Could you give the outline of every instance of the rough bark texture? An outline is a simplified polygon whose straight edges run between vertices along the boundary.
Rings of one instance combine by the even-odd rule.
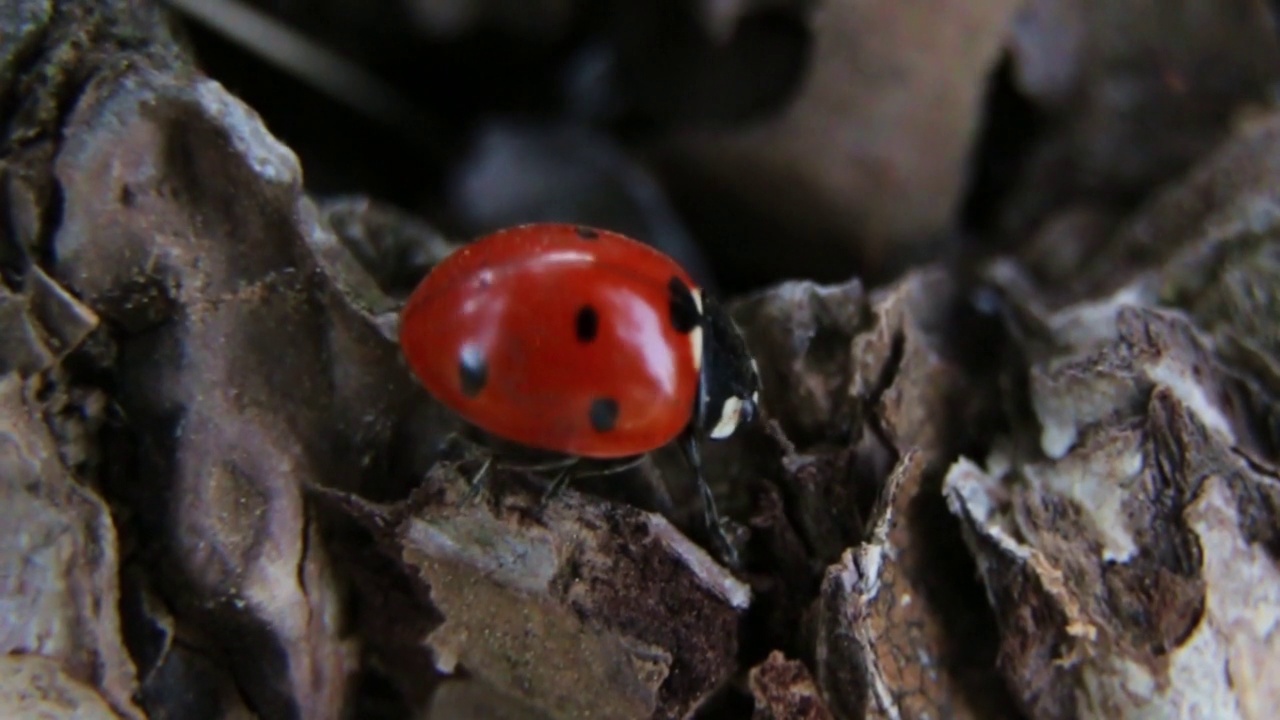
[[[765,661],[751,670],[749,677],[750,685],[756,704],[756,712],[752,717],[764,720],[770,719],[793,718],[808,720],[831,720],[833,716],[823,700],[811,675],[803,663],[795,660],[787,660],[780,652],[774,651]]]
[[[1275,375],[1268,371],[1273,297],[1273,213],[1268,209],[1276,177],[1269,158],[1274,156],[1277,119],[1259,120],[1117,232],[1094,272],[1108,297],[1049,305],[1006,264],[995,271],[1026,331],[1026,413],[1014,432],[999,439],[981,466],[963,458],[949,472],[945,489],[950,507],[960,517],[1002,626],[1001,667],[1030,715],[1048,717],[1264,717],[1277,688],[1260,674],[1278,666],[1275,597],[1280,590],[1275,535],[1280,487],[1275,472]],[[1101,263],[1120,256],[1145,258],[1141,265]],[[1249,217],[1227,211],[1255,207]]]

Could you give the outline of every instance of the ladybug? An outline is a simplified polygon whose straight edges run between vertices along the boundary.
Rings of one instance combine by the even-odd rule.
[[[700,289],[682,267],[660,251],[617,233],[572,224],[542,223],[517,226],[487,235],[452,253],[432,269],[411,294],[402,312],[399,339],[407,364],[429,392],[466,422],[499,439],[569,459],[632,460],[677,440],[695,474],[709,528],[718,541],[725,542],[710,492],[703,477],[699,448],[702,441],[725,439],[757,416],[761,378],[740,331],[720,304]]]

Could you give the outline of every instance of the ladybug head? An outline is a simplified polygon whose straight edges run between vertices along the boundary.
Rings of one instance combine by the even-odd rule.
[[[751,423],[757,414],[761,384],[757,366],[750,354],[740,330],[727,313],[711,296],[700,297],[702,306],[702,362],[700,370],[700,390],[694,420],[699,431],[714,439],[728,438],[740,427]]]

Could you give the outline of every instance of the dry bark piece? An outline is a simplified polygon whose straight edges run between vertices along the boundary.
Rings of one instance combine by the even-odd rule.
[[[894,718],[935,717],[986,718],[1013,716],[1004,692],[990,669],[992,651],[985,639],[991,630],[984,622],[949,605],[972,592],[947,577],[930,578],[927,574],[938,565],[922,543],[939,541],[941,524],[927,524],[916,509],[926,479],[924,455],[915,451],[905,456],[888,479],[873,513],[866,541],[850,549],[826,571],[817,606],[816,678],[831,709],[840,718]]]
[[[1086,302],[1096,302],[1125,290],[1163,293],[1167,303],[1182,304],[1181,296],[1191,301],[1202,288],[1230,291],[1215,279],[1221,260],[1230,256],[1232,247],[1245,244],[1275,226],[1277,214],[1272,205],[1275,184],[1280,175],[1275,149],[1280,143],[1280,113],[1272,112],[1240,125],[1233,136],[1194,166],[1181,180],[1160,192],[1100,242],[1089,233],[1081,241],[1097,245],[1097,251],[1083,253],[1086,258],[1067,278],[1070,282],[1050,284],[1041,290],[1042,300],[1055,310]]]
[[[421,389],[405,365],[398,344],[401,300],[419,282],[423,264],[434,263],[456,249],[422,221],[378,203],[350,198],[329,201],[318,210],[308,201],[299,202],[297,228],[321,277],[313,290],[323,304],[320,326],[332,391],[331,423],[343,426],[330,443],[339,457],[358,459],[359,472],[327,473],[313,479],[316,483],[358,491],[368,499],[387,502],[404,498],[420,485],[425,472],[441,458],[441,440],[463,427],[459,418]],[[384,253],[413,259],[402,276],[380,257]]]
[[[750,591],[661,517],[631,507],[590,501],[570,490],[538,511],[539,493],[512,487],[513,476],[494,477],[504,490],[486,503],[460,504],[461,485],[450,472],[436,471],[433,483],[396,511],[369,505],[349,495],[339,500],[348,511],[379,528],[390,556],[402,562],[410,576],[426,586],[445,621],[426,638],[441,672],[452,673],[457,667],[552,717],[680,718],[686,716],[734,672],[739,616],[750,603]]]
[[[137,684],[134,666],[123,644],[116,608],[119,596],[115,527],[104,503],[72,478],[60,461],[57,444],[45,425],[40,408],[29,395],[29,389],[16,374],[0,376],[0,526],[6,529],[0,536],[0,602],[15,610],[0,616],[0,654],[42,656],[59,665],[68,682],[78,682],[96,690],[121,718],[143,718],[131,699]]]
[[[833,720],[833,716],[823,700],[811,675],[803,663],[795,660],[787,660],[781,652],[773,651],[765,661],[750,670],[749,682],[756,704],[753,720]]]
[[[663,161],[703,186],[725,187],[785,231],[740,241],[732,252],[772,263],[771,274],[831,277],[833,258],[845,258],[843,267],[854,268],[853,257],[873,275],[900,266],[949,226],[965,186],[966,163],[979,121],[986,83],[1020,3],[1008,0],[961,4],[933,2],[905,6],[889,1],[837,2],[819,1],[807,20],[814,37],[807,73],[795,97],[777,115],[730,130],[700,130],[677,133],[662,148]]]
[[[1001,670],[1028,715],[1051,718],[1217,717],[1251,719],[1272,715],[1280,684],[1264,670],[1280,664],[1280,616],[1273,610],[1280,595],[1280,486],[1275,467],[1276,382],[1272,341],[1275,213],[1271,209],[1276,119],[1271,117],[1237,137],[1121,229],[1101,257],[1089,261],[1086,288],[1042,293],[1023,284],[1012,264],[996,268],[1017,316],[1026,320],[1025,346],[1026,414],[1011,413],[1008,436],[1000,438],[982,465],[962,459],[949,472],[944,488],[950,509],[959,518],[1001,625]]]
[[[1181,171],[1225,137],[1234,114],[1245,106],[1266,104],[1272,85],[1280,76],[1280,48],[1270,5],[1262,0],[1192,0],[1174,3],[1094,3],[1077,0],[1036,0],[1026,5],[1013,26],[1012,54],[1018,86],[1046,117],[1048,130],[1030,150],[1026,168],[1005,204],[1006,228],[1016,238],[1062,203],[1086,197],[1113,204],[1117,197],[1138,197],[1173,174]]]
[[[1075,393],[1089,393],[1093,399],[1087,404],[1060,392],[1035,394],[1036,410],[1045,426],[1041,446],[1053,456],[1066,450],[1078,426],[1126,408],[1140,407],[1151,384],[1161,380],[1177,391],[1203,392],[1221,419],[1205,418],[1212,425],[1227,427],[1241,449],[1275,459],[1275,398],[1280,390],[1280,364],[1274,360],[1280,349],[1272,320],[1276,315],[1274,230],[1280,217],[1272,208],[1273,189],[1280,176],[1274,152],[1280,145],[1280,113],[1258,119],[1193,170],[1183,182],[1166,190],[1116,232],[1098,255],[1082,266],[1078,286],[1031,287],[1016,264],[1003,264],[990,274],[1040,328],[1033,333],[1031,352],[1039,362],[1032,370],[1033,383],[1076,383]],[[1137,309],[1159,304],[1181,308],[1187,314]],[[1083,385],[1068,376],[1087,371],[1092,377]]]
[[[319,201],[319,207],[323,221],[328,224],[346,249],[346,253],[334,253],[334,264],[354,257],[378,285],[384,295],[390,298],[402,298],[408,295],[430,268],[457,248],[436,230],[415,216],[364,196],[345,196]]]
[[[142,716],[129,713],[118,713],[88,684],[69,673],[54,660],[36,655],[0,655],[0,716],[11,718],[44,718],[62,720],[121,720]]]
[[[156,666],[141,689],[141,698],[146,707],[152,708],[150,720],[259,720],[261,716],[247,708],[229,671],[216,657],[207,656],[195,649],[176,644],[164,657],[162,663]]]
[[[63,221],[56,235],[56,276],[89,305],[121,327],[117,399],[142,446],[135,474],[117,488],[136,515],[145,552],[158,560],[154,575],[181,622],[211,631],[200,639],[228,655],[238,686],[258,712],[278,716],[335,717],[340,713],[352,656],[339,635],[339,599],[318,534],[306,515],[300,484],[343,473],[359,478],[357,458],[345,453],[343,427],[350,415],[334,419],[323,310],[304,235],[314,228],[315,211],[301,194],[299,170],[291,153],[270,138],[254,115],[214,83],[195,76],[168,74],[142,62],[127,73],[90,82],[67,123],[56,169],[64,191]]]
[[[6,338],[7,343],[0,354],[0,376],[12,371],[24,376],[30,376],[55,364],[80,345],[98,325],[98,317],[36,266],[27,266],[23,272],[23,290],[15,294],[0,284],[0,337]]]
[[[15,78],[15,71],[20,58],[29,53],[34,52],[41,41],[42,32],[46,29],[53,15],[52,0],[19,0],[6,4],[0,17],[0,25],[8,31],[0,38],[0,93],[8,97],[12,91],[10,84]]]
[[[426,716],[429,720],[546,720],[547,716],[530,708],[527,704],[511,698],[480,680],[474,678],[445,682],[433,695]]]
[[[973,385],[993,382],[991,369],[966,367],[954,345],[957,337],[979,335],[972,319],[960,317],[952,307],[961,302],[955,281],[939,269],[932,268],[911,273],[892,285],[868,295],[857,280],[839,285],[821,285],[807,281],[783,283],[735,302],[733,312],[762,371],[764,410],[783,432],[781,455],[784,496],[800,516],[800,524],[817,557],[831,563],[844,548],[860,539],[862,526],[854,516],[865,513],[900,452],[917,448],[939,470],[956,449],[979,435],[993,409],[985,393],[973,391]],[[1000,348],[993,342],[980,348],[988,357]],[[866,493],[852,489],[860,485],[871,488]]]
[[[817,576],[823,565],[814,558],[793,526],[778,488],[774,484],[757,480],[752,513],[747,519],[750,536],[750,570],[747,574],[753,594],[751,631],[743,633],[744,644],[750,643],[752,648],[774,648],[793,655],[808,654],[813,638],[805,631],[805,614],[811,603]]]
[[[912,454],[900,464],[886,484],[864,541],[856,547],[846,550],[838,562],[827,569],[817,601],[815,665],[817,682],[834,714],[839,718],[895,717],[898,712],[891,683],[880,666],[881,659],[874,637],[889,628],[882,613],[894,609],[895,602],[873,608],[880,594],[882,569],[893,554],[888,546],[891,527],[897,520],[894,509],[906,474],[920,475],[920,455]],[[886,638],[886,646],[892,645],[893,640]]]
[[[996,630],[984,610],[958,537],[938,490],[944,465],[958,447],[978,436],[994,409],[983,390],[995,377],[989,369],[977,372],[960,361],[953,341],[973,328],[947,307],[957,296],[953,281],[942,271],[932,269],[916,272],[867,298],[857,283],[831,287],[791,282],[741,301],[735,310],[766,377],[766,407],[781,423],[813,432],[800,452],[780,433],[774,438],[780,458],[752,465],[761,472],[777,463],[776,479],[787,519],[807,545],[807,571],[813,563],[830,563],[816,607],[817,679],[832,712],[839,717],[860,718],[868,711],[888,717],[949,713],[962,717],[1001,717],[1012,713],[993,666]],[[787,602],[811,603],[812,582],[792,579],[782,601],[773,587],[760,585],[762,598],[784,610]],[[812,652],[793,640],[787,651]],[[779,524],[762,515],[762,530]],[[767,615],[773,623],[787,616],[780,611]]]
[[[854,413],[847,394],[852,339],[869,323],[870,310],[861,282],[853,280],[845,284],[828,286],[805,281],[786,282],[734,302],[732,312],[735,320],[742,327],[749,347],[760,368],[762,377],[762,404],[772,418],[780,423],[788,438],[802,447],[825,440],[839,441],[847,438]]]
[[[1210,708],[1216,718],[1265,718],[1278,691],[1274,676],[1254,671],[1280,664],[1280,634],[1274,609],[1280,598],[1280,582],[1275,541],[1280,484],[1275,474],[1248,463],[1171,391],[1159,386],[1152,394],[1144,420],[1101,426],[1062,460],[1012,465],[1011,472],[987,472],[964,460],[956,465],[947,480],[948,499],[963,524],[1003,626],[1002,666],[1028,712],[1037,717],[1078,718],[1188,717]]]
[[[1095,423],[1142,415],[1151,389],[1161,384],[1201,411],[1206,424],[1247,447],[1255,447],[1253,420],[1247,413],[1248,395],[1260,391],[1223,365],[1183,315],[1131,305],[1121,302],[1090,307],[1082,313],[1064,312],[1056,316],[1054,324],[1064,345],[1078,351],[1032,365],[1029,378],[1033,407],[1041,427],[1040,448],[1049,458],[1060,458],[1071,449],[1083,429]],[[1100,343],[1092,333],[1113,333],[1110,342]]]
[[[24,294],[12,293],[0,284],[0,337],[5,337],[6,345],[0,357],[0,374],[15,373],[22,376],[28,376],[53,364],[55,358],[43,341],[41,334],[28,310],[28,300]]]
[[[954,296],[954,280],[935,269],[929,269],[911,274],[872,295],[872,319],[869,330],[854,338],[851,351],[852,369],[848,393],[867,406],[863,414],[876,425],[885,438],[895,449],[917,448],[924,452],[927,463],[934,464],[962,439],[956,437],[955,428],[967,426],[954,414],[955,398],[969,383],[963,368],[943,352],[947,339],[943,326],[949,302]]]
[[[869,497],[874,497],[873,486],[880,479],[877,473],[859,465],[853,449],[835,452],[789,453],[783,457],[779,485],[787,501],[789,513],[808,550],[809,562],[820,562],[823,566],[837,560],[845,549],[861,541],[864,535]],[[882,448],[873,448],[871,454]]]
[[[152,587],[143,567],[135,558],[122,569],[122,596],[119,606],[125,641],[138,669],[139,685],[136,696],[151,720],[251,720],[258,717],[246,707],[228,668],[189,643],[191,638],[178,638],[176,620]]]

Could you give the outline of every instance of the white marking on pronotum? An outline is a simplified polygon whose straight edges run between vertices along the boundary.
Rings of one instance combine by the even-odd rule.
[[[711,439],[722,439],[731,436],[739,425],[743,403],[743,399],[736,397],[730,397],[724,403],[717,423],[710,433]]]
[[[699,320],[699,324],[688,334],[691,344],[693,363],[695,371],[701,372],[703,356],[703,334],[700,322],[702,314],[702,300],[700,290],[696,289],[691,289],[691,293],[697,312]]]

